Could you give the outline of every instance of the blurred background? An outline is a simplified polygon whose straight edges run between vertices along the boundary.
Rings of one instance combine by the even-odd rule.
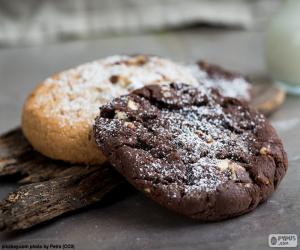
[[[57,72],[94,60],[116,54],[133,54],[142,53],[162,56],[181,62],[194,62],[200,59],[236,71],[253,78],[263,78],[271,76],[265,54],[265,37],[270,21],[274,19],[274,13],[280,12],[285,9],[287,0],[56,0],[0,0],[0,116],[6,119],[1,119],[0,132],[8,129],[19,124],[22,105],[27,96],[38,83]],[[285,56],[277,53],[290,46],[282,46],[282,42],[270,46],[271,62],[282,62],[284,66],[292,64],[282,60],[276,60]],[[290,61],[295,52],[290,49],[285,57]],[[293,75],[288,71],[292,67],[284,67],[285,73],[279,75]],[[272,32],[280,37],[283,32]],[[277,73],[280,65],[274,65]],[[300,3],[298,0],[288,0],[295,3]],[[297,67],[293,72],[300,74]],[[299,29],[295,21],[295,30]],[[292,9],[300,10],[296,8],[291,4]],[[279,39],[269,39],[275,42]],[[293,31],[289,34],[298,33]]]
[[[61,0],[57,1],[49,0],[0,0],[0,48],[13,47],[32,46],[78,40],[88,40],[97,38],[160,32],[171,30],[180,31],[184,29],[192,29],[198,27],[215,27],[229,29],[264,30],[268,19],[278,7],[282,1],[278,0]]]

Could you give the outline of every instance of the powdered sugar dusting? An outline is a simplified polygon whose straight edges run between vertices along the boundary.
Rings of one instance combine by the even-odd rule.
[[[186,65],[186,66],[194,77],[207,88],[215,88],[219,90],[222,95],[235,98],[242,99],[248,101],[250,100],[250,93],[251,87],[249,83],[245,79],[245,78],[239,76],[235,77],[232,79],[226,79],[225,77],[221,77],[215,78],[210,77],[208,73],[199,67],[199,65],[195,64],[188,64],[190,65]]]
[[[151,84],[159,84],[173,82],[185,82],[192,85],[197,85],[197,81],[189,71],[184,67],[174,63],[168,60],[157,57],[133,56],[118,56],[116,55],[102,60],[96,61],[82,65],[74,69],[62,72],[55,77],[47,79],[44,84],[47,86],[47,92],[40,93],[36,97],[34,105],[44,111],[45,115],[51,118],[56,118],[61,121],[61,126],[70,125],[82,121],[91,125],[98,112],[99,107],[116,97],[125,94],[134,89],[142,87]]]
[[[91,126],[98,112],[99,107],[116,97],[127,93],[135,89],[151,84],[161,84],[173,82],[184,83],[205,88],[217,88],[226,96],[239,97],[237,98],[249,99],[248,84],[243,78],[236,78],[231,81],[222,78],[218,79],[210,79],[206,72],[200,69],[196,64],[192,65],[180,65],[169,60],[153,56],[138,56],[116,55],[104,59],[84,64],[76,68],[62,72],[56,76],[48,79],[44,83],[46,90],[37,94],[34,99],[33,105],[41,111],[44,115],[50,119],[56,119],[61,127],[68,126],[75,126],[80,123],[84,123]]]
[[[129,112],[126,117],[134,124],[133,128],[136,129],[135,135],[141,135],[142,144],[155,160],[148,163],[143,159],[134,158],[139,167],[138,171],[141,177],[147,180],[160,180],[159,183],[176,183],[184,187],[183,195],[190,195],[194,192],[204,191],[209,192],[216,190],[218,186],[237,177],[232,172],[232,168],[223,165],[233,163],[239,165],[246,161],[253,153],[248,143],[254,141],[253,132],[264,119],[261,115],[251,116],[248,109],[238,105],[235,106],[237,113],[226,112],[220,99],[212,90],[188,87],[184,85],[176,85],[176,99],[171,85],[162,85],[160,90],[171,94],[160,99],[160,106],[162,101],[177,108],[159,108],[152,104],[149,109],[138,111],[133,115]],[[115,100],[112,106],[125,107],[131,99],[129,95]],[[106,139],[116,131],[113,129],[108,129],[107,124],[100,129]],[[146,113],[151,114],[155,112],[159,114],[155,118],[141,122]],[[111,119],[108,124],[120,123],[120,119]],[[196,95],[199,104],[195,105],[193,99]],[[143,141],[145,133],[147,140]]]
[[[218,154],[224,150],[231,153],[233,159],[235,154],[251,154],[248,148],[247,141],[248,134],[238,135],[223,125],[226,123],[232,124],[232,126],[238,126],[232,118],[228,114],[224,113],[223,109],[219,104],[214,102],[210,98],[210,104],[206,106],[192,106],[183,108],[174,112],[170,112],[170,110],[162,110],[161,117],[168,124],[165,128],[153,126],[154,134],[157,129],[160,134],[169,134],[170,142],[175,148],[180,148],[180,156],[181,160],[187,167],[187,181],[188,185],[185,185],[185,193],[202,190],[207,191],[214,191],[218,186],[231,178],[230,173],[221,171],[217,168],[218,158]]]

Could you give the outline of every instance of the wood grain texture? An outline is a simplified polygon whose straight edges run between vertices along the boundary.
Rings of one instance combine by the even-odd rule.
[[[0,231],[9,231],[25,229],[56,217],[62,214],[81,208],[99,201],[108,193],[117,187],[124,183],[123,178],[112,168],[108,165],[94,166],[88,166],[72,165],[62,162],[50,160],[36,152],[34,152],[23,136],[20,129],[16,129],[0,137],[0,176],[18,175],[22,177],[18,183],[26,185],[21,185],[17,190],[8,195],[6,199],[0,203]]]

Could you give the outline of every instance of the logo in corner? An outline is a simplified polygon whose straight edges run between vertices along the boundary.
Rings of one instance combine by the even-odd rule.
[[[295,234],[270,234],[268,239],[269,247],[279,247],[277,248],[284,247],[297,247],[297,235]]]

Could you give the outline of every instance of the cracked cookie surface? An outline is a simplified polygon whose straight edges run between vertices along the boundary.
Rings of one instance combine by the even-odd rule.
[[[156,202],[168,208],[193,218],[204,220],[218,220],[236,216],[253,210],[259,203],[264,201],[274,192],[287,170],[287,158],[281,141],[273,128],[264,117],[248,107],[248,105],[235,99],[221,96],[217,91],[191,87],[184,84],[170,84],[158,86],[148,86],[116,99],[101,108],[100,114],[95,120],[94,132],[97,144],[115,168],[134,186]]]

